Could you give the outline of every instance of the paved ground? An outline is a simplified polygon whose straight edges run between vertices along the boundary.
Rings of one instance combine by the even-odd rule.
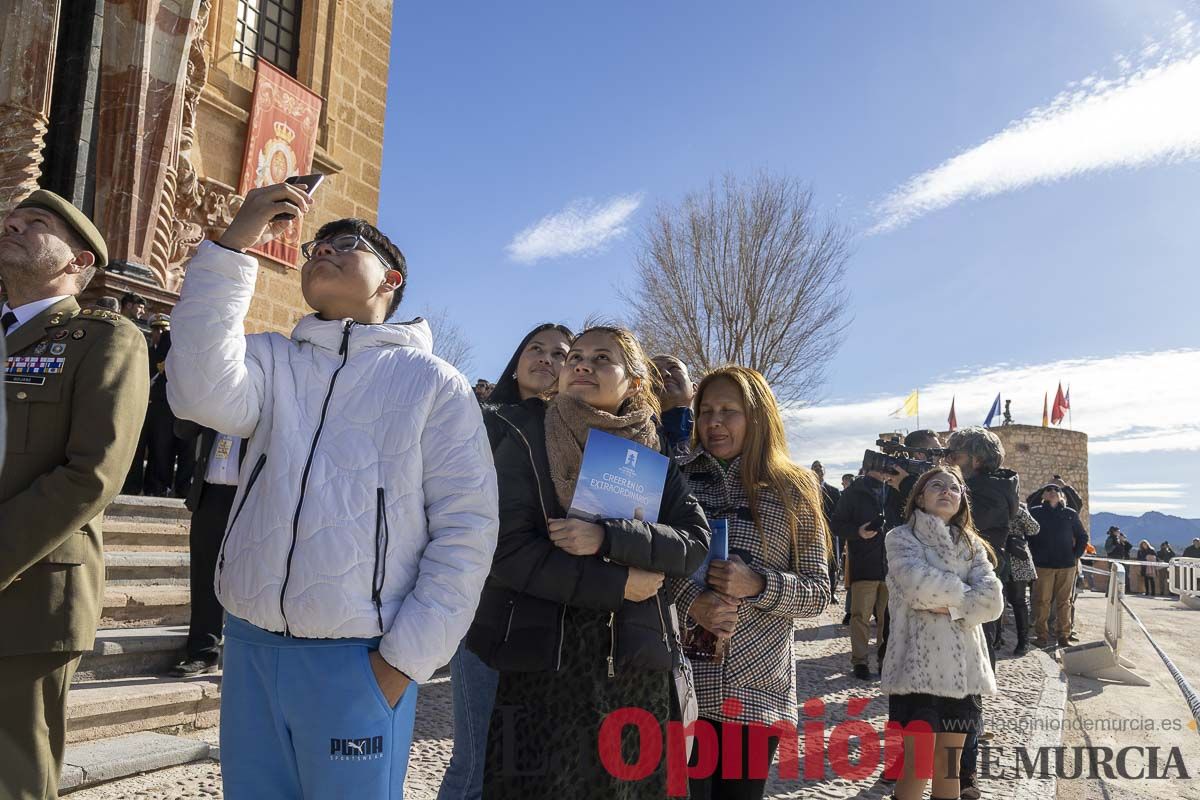
[[[1086,769],[1080,779],[1060,782],[1058,800],[1148,800],[1160,798],[1200,799],[1200,735],[1191,724],[1191,716],[1173,677],[1137,626],[1127,615],[1124,621],[1123,655],[1135,664],[1137,672],[1152,683],[1146,688],[1071,676],[1063,736],[1064,747],[1112,748],[1114,755],[1127,748],[1127,773],[1137,775],[1148,763],[1148,750],[1134,751],[1129,747],[1158,748],[1159,771],[1163,770],[1170,748],[1177,747],[1190,779],[1181,779],[1179,770],[1171,770],[1172,780],[1141,778],[1106,777],[1101,768],[1093,780]],[[1127,598],[1130,605],[1184,677],[1200,692],[1200,610],[1192,610],[1169,598],[1138,597]],[[1103,639],[1105,596],[1095,593],[1083,592],[1077,601],[1077,629],[1084,643]],[[1068,750],[1066,766],[1075,764],[1074,751]]]
[[[876,682],[860,682],[849,676],[849,647],[846,628],[838,625],[840,610],[831,610],[818,619],[805,621],[798,627],[796,648],[798,685],[801,700],[818,696],[826,703],[826,741],[837,725],[851,718],[848,707],[853,698],[867,698],[866,709],[854,719],[863,719],[881,731],[886,712],[886,701],[878,694]],[[1053,726],[1036,722],[1055,715],[1055,705],[1061,709],[1061,698],[1056,693],[1056,669],[1046,654],[1032,653],[1021,659],[1003,658],[997,668],[1004,695],[990,699],[985,706],[987,726],[994,732],[993,746],[1010,748],[1036,739],[1032,732]],[[407,800],[433,800],[450,754],[452,733],[450,685],[445,678],[422,688],[406,795]],[[221,797],[219,764],[206,762],[133,778],[71,794],[72,800],[114,800],[120,799],[170,800]],[[826,781],[795,782],[773,778],[767,795],[776,798],[875,798],[887,796],[887,785],[878,781],[879,768],[862,780],[852,781],[827,771]],[[1050,797],[1054,790],[1051,782],[1000,780],[985,784],[985,798]],[[215,742],[215,730],[196,734]],[[852,758],[857,759],[857,744],[851,748]]]

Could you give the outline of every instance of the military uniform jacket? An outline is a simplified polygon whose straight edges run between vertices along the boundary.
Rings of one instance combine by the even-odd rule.
[[[120,490],[135,451],[146,410],[148,393],[147,352],[143,335],[123,317],[103,310],[81,310],[74,298],[63,299],[16,329],[6,338],[5,391],[8,417],[4,468],[0,478],[0,656],[42,652],[91,650],[102,606],[104,569],[100,520],[106,506]]]

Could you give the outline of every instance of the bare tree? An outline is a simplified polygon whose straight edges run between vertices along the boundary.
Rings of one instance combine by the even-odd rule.
[[[474,353],[473,345],[458,324],[451,319],[446,308],[440,309],[427,309],[423,315],[432,330],[434,354],[446,361],[465,374],[473,367]]]
[[[689,194],[677,207],[660,207],[643,231],[643,244],[637,260],[636,286],[623,294],[633,309],[632,324],[652,351],[673,354],[701,373],[731,362],[762,372],[781,402],[803,404],[813,401],[825,377],[825,368],[840,344],[847,322],[844,277],[850,250],[850,233],[834,221],[818,219],[811,190],[791,178],[762,173],[746,181],[726,174],[719,187],[712,182],[705,192]]]

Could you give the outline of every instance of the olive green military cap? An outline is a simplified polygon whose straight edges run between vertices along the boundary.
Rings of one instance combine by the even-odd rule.
[[[31,194],[16,207],[19,208],[34,207],[49,211],[60,218],[80,237],[87,249],[95,255],[97,268],[104,268],[108,262],[108,251],[102,235],[93,223],[85,214],[64,198],[48,190],[40,189]]]

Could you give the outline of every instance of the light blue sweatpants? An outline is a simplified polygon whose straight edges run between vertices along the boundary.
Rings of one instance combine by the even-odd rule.
[[[337,798],[402,798],[413,728],[418,687],[412,683],[394,709],[389,706],[374,677],[368,658],[378,639],[301,639],[285,637],[258,628],[228,614],[225,626],[224,673],[222,681],[220,746],[225,798],[229,800],[333,800]]]

